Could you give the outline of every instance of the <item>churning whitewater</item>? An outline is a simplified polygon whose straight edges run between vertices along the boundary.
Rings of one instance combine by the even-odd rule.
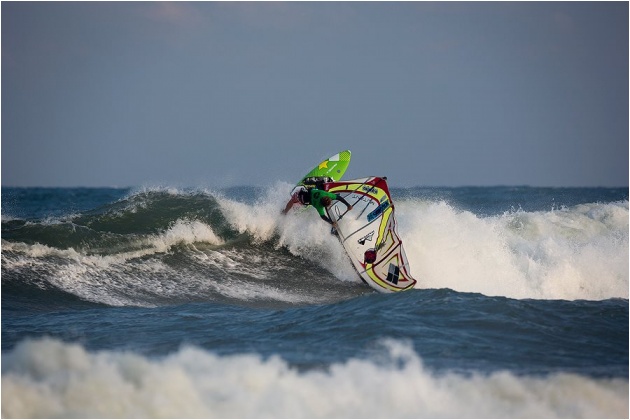
[[[280,182],[265,188],[241,187],[221,190],[164,188],[118,189],[2,189],[2,417],[601,417],[628,416],[628,189],[483,188],[392,188],[398,225],[417,290],[385,296],[362,284],[339,242],[311,208],[280,215],[292,186]]]
[[[285,302],[320,303],[320,290],[315,287],[313,296],[305,296],[278,280],[304,276],[302,283],[322,283],[325,288],[360,283],[338,242],[308,210],[279,218],[279,210],[286,188],[277,187],[263,201],[245,202],[207,191],[185,191],[162,189],[133,192],[112,203],[80,213],[34,219],[23,219],[12,215],[10,210],[3,212],[2,273],[12,279],[19,275],[23,283],[62,291],[88,301],[110,305],[151,305],[169,302],[228,298]],[[444,200],[434,201],[414,197],[396,200],[400,234],[408,251],[412,273],[420,280],[418,287],[424,289],[441,288],[521,299],[587,299],[628,298],[628,202],[590,203],[538,211],[506,210],[501,214],[481,215],[458,209]]]

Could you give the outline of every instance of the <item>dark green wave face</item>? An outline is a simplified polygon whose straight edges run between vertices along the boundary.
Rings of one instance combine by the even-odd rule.
[[[80,213],[40,219],[10,219],[2,222],[2,281],[3,293],[36,296],[43,290],[55,292],[71,303],[77,299],[98,304],[148,306],[200,301],[238,302],[247,305],[279,306],[334,301],[366,292],[357,282],[341,282],[319,264],[289,252],[280,243],[280,234],[272,232],[261,240],[245,228],[241,233],[227,218],[216,194],[207,192],[172,192],[159,190],[133,193],[114,201]],[[220,196],[223,200],[239,206],[239,201],[231,201]]]
[[[166,192],[156,191],[135,194],[75,215],[63,216],[53,219],[49,218],[30,220],[10,220],[2,223],[2,239],[13,242],[23,242],[27,244],[40,244],[59,249],[71,248],[82,253],[105,255],[135,250],[151,236],[165,233],[180,221],[196,222],[208,225],[218,236],[227,240],[235,238],[238,234],[226,220],[215,197],[209,194],[199,193],[183,194],[173,194]]]

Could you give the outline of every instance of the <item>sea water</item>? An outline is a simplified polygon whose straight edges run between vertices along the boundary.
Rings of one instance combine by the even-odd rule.
[[[380,294],[361,282],[336,238],[311,208],[280,216],[292,185],[279,182],[261,188],[241,187],[227,189],[150,187],[126,189],[68,189],[2,188],[2,418],[29,417],[310,418],[473,417],[628,417],[628,188],[392,188],[399,230],[418,288],[399,294]]]

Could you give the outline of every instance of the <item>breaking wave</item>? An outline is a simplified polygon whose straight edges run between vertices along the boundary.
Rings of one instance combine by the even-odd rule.
[[[295,211],[284,217],[279,214],[285,203],[290,184],[278,183],[267,190],[264,197],[229,198],[224,194],[206,190],[148,189],[132,192],[122,199],[91,210],[43,219],[25,219],[2,216],[2,275],[3,289],[32,293],[42,290],[56,290],[89,302],[118,306],[151,306],[169,303],[210,300],[281,304],[326,303],[369,292],[360,282],[339,243],[329,234],[327,226],[309,210]],[[418,288],[448,288],[458,291],[513,298],[601,300],[611,298],[628,298],[628,201],[584,204],[544,211],[515,210],[495,215],[479,215],[441,200],[394,196],[400,233]]]
[[[326,369],[302,371],[291,367],[278,355],[267,358],[251,354],[220,356],[195,347],[186,347],[161,359],[150,359],[134,353],[109,351],[90,352],[80,345],[50,339],[26,340],[2,358],[2,418],[88,418],[95,417],[118,418],[283,418],[476,418],[622,418],[628,415],[628,382],[624,379],[592,379],[581,375],[561,373],[543,377],[515,375],[505,371],[488,374],[435,373],[425,367],[422,360],[408,344],[384,339],[381,355],[372,359],[351,359],[344,363],[333,364]]]

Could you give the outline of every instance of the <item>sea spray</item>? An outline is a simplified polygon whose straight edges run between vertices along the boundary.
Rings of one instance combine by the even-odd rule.
[[[55,287],[92,301],[113,304],[153,305],[155,301],[184,298],[211,299],[218,290],[232,297],[239,295],[238,288],[252,289],[252,295],[263,296],[265,291],[291,284],[311,284],[322,279],[325,285],[336,282],[360,286],[360,281],[339,242],[312,209],[296,208],[284,217],[279,213],[287,201],[289,185],[278,183],[261,196],[238,200],[208,191],[151,190],[132,193],[113,203],[82,214],[26,221],[13,219],[3,223],[2,273],[9,280],[19,272],[25,273],[28,282],[44,287]],[[400,197],[396,202],[398,227],[418,288],[445,288],[494,296],[542,299],[603,299],[628,296],[628,201],[592,203],[541,211],[511,211],[485,216],[457,208],[447,202]],[[131,281],[156,297],[147,303],[145,291],[139,296],[126,285]]]
[[[626,417],[628,408],[628,189],[572,189],[508,188],[400,189],[392,191],[400,234],[421,289],[382,295],[361,283],[336,238],[312,209],[297,209],[281,217],[291,184],[279,183],[263,188],[237,187],[218,192],[208,189],[73,190],[2,189],[2,417],[423,417]]]

